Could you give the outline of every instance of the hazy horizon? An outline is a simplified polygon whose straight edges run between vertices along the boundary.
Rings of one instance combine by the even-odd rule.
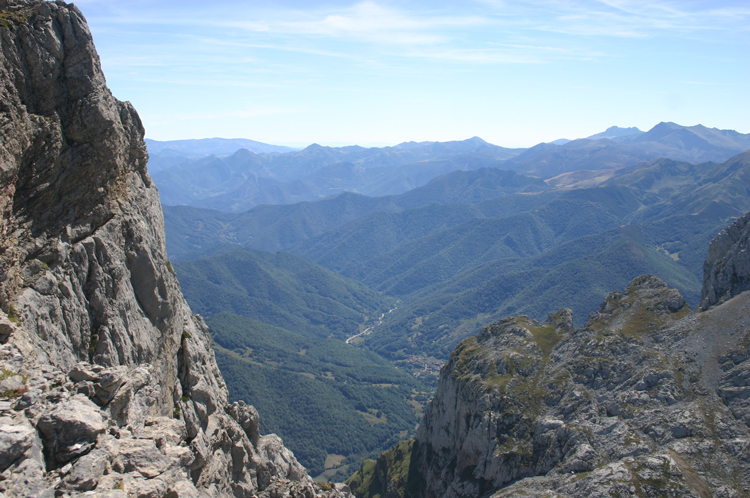
[[[160,140],[239,136],[270,144],[337,143],[398,143],[404,141],[445,141],[477,136],[504,147],[528,147],[541,142],[586,137],[614,125],[647,130],[662,121],[749,132],[750,99],[745,89],[750,70],[750,8],[744,2],[585,0],[527,2],[482,0],[462,2],[314,1],[197,2],[84,0],[76,2],[89,22],[109,86],[117,98],[131,101],[140,113],[149,137]]]

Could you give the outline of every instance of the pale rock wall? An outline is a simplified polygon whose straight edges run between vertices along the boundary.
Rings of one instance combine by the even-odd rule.
[[[701,314],[691,312],[678,292],[657,278],[642,276],[634,280],[625,291],[610,294],[582,329],[573,329],[569,310],[561,310],[542,324],[524,317],[508,318],[485,328],[478,337],[465,340],[456,349],[441,373],[439,387],[420,427],[411,457],[407,495],[412,497],[447,498],[486,496],[593,497],[624,496],[714,496],[737,497],[750,493],[750,327],[750,293],[741,294]]]
[[[703,265],[704,281],[701,296],[700,308],[704,310],[716,304],[724,301],[740,293],[750,289],[750,212],[735,221],[716,236],[709,246],[707,258]]]
[[[56,496],[93,491],[95,496],[254,496],[267,489],[275,496],[313,496],[320,491],[277,436],[259,436],[257,411],[243,404],[228,405],[226,387],[215,361],[205,323],[188,308],[166,255],[163,222],[158,193],[147,172],[143,125],[131,104],[115,99],[107,87],[85,18],[76,7],[60,1],[0,0],[0,309],[0,490],[7,496]]]

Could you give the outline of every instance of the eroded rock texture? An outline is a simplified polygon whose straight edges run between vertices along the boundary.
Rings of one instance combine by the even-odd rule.
[[[733,296],[750,289],[750,213],[747,213],[722,231],[711,243],[708,250],[708,255],[703,267],[704,277],[700,307],[704,310]]]
[[[107,87],[85,18],[74,5],[36,0],[0,0],[0,329],[0,490],[7,496],[63,496],[92,491],[94,496],[252,496],[267,491],[273,496],[313,496],[321,491],[276,436],[259,436],[257,411],[241,403],[228,404],[226,387],[215,362],[205,324],[189,310],[166,256],[163,220],[157,191],[147,173],[143,126],[131,104],[114,99]]]
[[[700,316],[690,312],[678,292],[654,277],[639,277],[622,293],[611,293],[583,329],[573,329],[569,311],[562,310],[541,324],[522,317],[506,319],[486,328],[477,338],[468,339],[458,346],[441,376],[439,389],[426,414],[411,457],[411,495],[433,497],[509,496],[746,496],[750,489],[750,438],[746,380],[750,372],[748,344],[750,301],[746,293]]]
[[[632,496],[637,497],[750,497],[750,294],[736,284],[744,269],[750,217],[746,215],[720,234],[710,246],[706,286],[716,290],[717,303],[702,312],[691,312],[679,292],[655,277],[639,276],[622,292],[612,292],[581,329],[574,329],[570,310],[560,310],[541,323],[522,316],[502,320],[485,328],[480,335],[461,342],[442,371],[436,395],[427,409],[411,451],[389,450],[367,471],[365,467],[349,481],[358,497],[372,497],[375,490],[384,498],[409,497],[415,498]]]

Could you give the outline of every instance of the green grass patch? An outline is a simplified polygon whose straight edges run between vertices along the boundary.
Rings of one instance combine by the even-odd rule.
[[[1,25],[8,29],[11,29],[20,24],[26,23],[31,15],[31,11],[27,9],[11,11],[6,11],[0,12],[0,25]]]

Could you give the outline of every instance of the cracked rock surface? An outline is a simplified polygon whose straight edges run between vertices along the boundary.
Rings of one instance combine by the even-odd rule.
[[[702,290],[700,308],[705,310],[714,305],[725,301],[733,296],[750,289],[750,231],[748,227],[750,223],[750,212],[738,219],[720,233],[709,245],[708,255],[703,267],[704,273],[704,282]]]
[[[242,403],[228,404],[226,387],[215,361],[205,324],[187,306],[166,256],[163,221],[158,193],[149,176],[143,126],[132,105],[114,99],[106,84],[86,21],[78,8],[62,1],[0,0],[0,309],[0,496],[188,496],[318,496],[324,494],[277,436],[260,436],[256,410]],[[328,496],[347,495],[333,489]]]
[[[660,279],[645,275],[634,279],[624,291],[610,293],[581,329],[574,329],[571,310],[559,310],[542,323],[524,316],[507,318],[484,328],[479,335],[460,342],[441,372],[438,388],[410,449],[402,445],[383,454],[368,473],[364,467],[348,481],[357,496],[429,498],[510,497],[750,497],[750,293],[747,288],[747,242],[750,237],[750,213],[735,222],[717,236],[708,252],[704,287],[705,311],[691,311],[678,291],[670,288]]]

